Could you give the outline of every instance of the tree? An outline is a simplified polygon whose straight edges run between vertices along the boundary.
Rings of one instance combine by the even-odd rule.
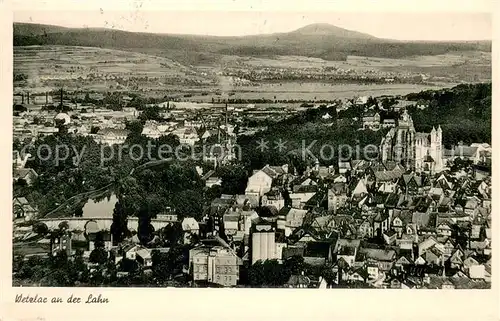
[[[79,206],[75,209],[74,216],[77,217],[83,217],[83,206]]]
[[[58,129],[58,133],[62,135],[66,134],[68,133],[68,129],[65,123],[65,120],[63,119],[56,119],[55,122],[55,127],[59,128]]]
[[[138,214],[138,229],[137,231],[140,242],[144,245],[150,242],[153,238],[154,228],[151,224],[151,215],[147,208],[142,208]]]
[[[97,247],[90,253],[89,260],[90,262],[98,264],[102,264],[106,263],[108,255],[104,248],[97,248]]]
[[[324,265],[326,266],[323,266],[321,271],[321,275],[326,282],[330,285],[334,283],[335,279],[335,274],[332,269],[332,266],[328,265]]]
[[[281,264],[276,260],[266,260],[263,262],[260,260],[256,262],[251,266],[249,267],[248,274],[248,281],[251,286],[259,287],[264,286],[270,286],[272,287],[281,286],[287,282],[290,276],[290,273],[285,265]]]
[[[166,226],[161,230],[161,234],[160,234],[165,244],[165,246],[170,247],[177,245],[183,237],[184,232],[183,231],[182,226],[180,222],[175,222],[172,224],[170,224]]]
[[[69,229],[69,225],[67,221],[65,221],[61,222],[58,226],[59,230],[63,231],[67,231]]]
[[[303,271],[305,266],[304,259],[302,256],[294,255],[285,260],[284,264],[286,268],[290,273],[294,275],[301,274]]]
[[[113,222],[110,228],[110,232],[113,237],[113,242],[115,245],[121,243],[125,238],[128,233],[128,226],[127,228],[128,223],[127,216],[123,207],[119,200],[115,205],[113,213]]]
[[[143,128],[144,126],[142,122],[137,120],[135,121],[126,122],[125,126],[126,126],[125,128],[130,131],[130,134],[128,135],[133,135],[137,136],[142,134]]]
[[[221,189],[221,193],[226,194],[240,194],[244,193],[246,186],[248,178],[248,174],[245,168],[241,166],[229,165],[230,166],[218,167],[217,173],[222,181]]]
[[[140,113],[139,119],[144,121],[147,120],[162,120],[162,118],[160,115],[160,109],[159,107],[155,105],[155,106],[145,108],[141,114]]]
[[[68,262],[68,257],[66,251],[64,251],[60,250],[62,251],[57,251],[55,255],[51,256],[50,260],[50,264],[52,267],[53,268],[62,268],[66,266]]]
[[[173,200],[174,207],[179,218],[181,219],[189,216],[193,217],[197,220],[201,219],[203,215],[203,199],[202,195],[198,192],[193,190],[184,190],[174,195]]]
[[[104,249],[105,245],[104,236],[104,232],[102,231],[100,231],[95,234],[95,236],[94,245],[97,250],[97,248],[101,249]]]
[[[285,270],[285,267],[281,264],[275,259],[271,260],[267,260],[262,264],[263,269],[263,273],[266,281],[266,285],[271,286],[281,286],[287,282],[290,276]]]
[[[93,134],[97,134],[99,132],[100,128],[99,126],[91,126],[91,128],[90,133]]]
[[[34,232],[41,235],[45,235],[50,232],[46,224],[41,222],[38,222],[33,225],[33,232]]]

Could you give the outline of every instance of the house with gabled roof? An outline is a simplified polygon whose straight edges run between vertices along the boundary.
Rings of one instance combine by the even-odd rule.
[[[185,217],[181,223],[182,228],[184,233],[184,244],[188,244],[190,242],[193,235],[199,235],[200,229],[200,227],[197,221],[192,217]]]
[[[387,231],[386,231],[382,234],[385,242],[388,245],[393,245],[396,241],[397,233],[393,230],[389,230]]]
[[[406,227],[407,225],[412,223],[413,214],[408,210],[404,210],[396,209],[392,212],[392,218],[391,227],[398,233],[399,237],[406,231]]]
[[[420,242],[418,245],[418,250],[419,256],[423,254],[428,249],[439,243],[435,238],[431,236],[432,237],[428,237]],[[444,248],[443,246],[443,250],[444,252]]]
[[[421,256],[424,258],[427,264],[438,265],[443,264],[444,260],[443,252],[434,245],[426,250]]]
[[[347,271],[347,280],[353,282],[365,282],[368,280],[369,276],[366,268],[364,267],[360,267],[355,269],[349,269],[351,270]]]
[[[404,254],[400,254],[395,263],[394,262],[395,267],[403,268],[407,266],[415,264],[411,256],[406,253]]]
[[[424,257],[422,255],[418,257],[415,261],[415,265],[423,265],[427,264],[427,263]]]
[[[361,241],[358,239],[353,239],[339,238],[336,242],[334,247],[333,252],[336,256],[337,260],[342,258],[350,267],[354,264],[357,253],[360,246]]]
[[[361,224],[359,224],[358,229],[358,233],[357,235],[362,238],[370,238],[374,236],[373,223],[373,216],[369,216],[363,220]]]
[[[336,213],[338,209],[343,207],[347,205],[348,200],[347,191],[347,185],[344,183],[334,183],[332,187],[328,190],[327,194],[328,202],[327,201],[328,207],[327,205],[328,210],[334,212],[332,213]]]
[[[302,226],[304,219],[306,216],[308,212],[307,210],[298,209],[294,208],[284,208],[278,213],[281,215],[285,216],[285,235],[287,236],[291,234],[295,229],[301,226]]]
[[[311,226],[317,230],[321,231],[330,232],[334,231],[335,226],[335,222],[332,215],[324,215],[320,216],[314,217]]]
[[[418,242],[418,234],[405,232],[405,233],[400,236],[401,237],[396,239],[396,245],[399,246],[400,250],[409,250],[413,251],[413,244]],[[412,227],[408,226],[407,225],[407,229]]]
[[[449,223],[443,222],[436,227],[437,235],[443,237],[450,237],[452,234],[452,229]]]
[[[15,168],[13,172],[13,178],[16,182],[20,180],[21,180],[25,181],[27,185],[32,185],[38,176],[38,175],[34,169],[30,168]]]
[[[367,248],[360,248],[358,253],[360,254],[359,257],[364,261],[376,263],[381,271],[389,271],[392,267],[396,259],[396,251],[391,249]],[[357,261],[358,255],[356,259]]]
[[[403,192],[407,194],[416,194],[420,192],[424,186],[425,186],[426,182],[425,176],[421,175],[418,175],[413,172],[409,174],[404,174],[402,175],[400,181],[399,179],[399,184],[401,187]]]
[[[452,238],[448,237],[446,240],[441,242],[442,245],[443,243],[444,254],[445,258],[449,258],[452,254],[454,252],[458,249],[460,249],[460,246],[455,244],[455,243]]]
[[[462,250],[458,248],[452,253],[448,260],[449,260],[450,266],[453,269],[458,269],[462,268],[464,262],[463,261],[464,254]]]
[[[379,130],[381,125],[380,122],[380,114],[374,111],[367,111],[363,116],[363,129],[367,130],[367,129],[375,131]]]
[[[355,184],[353,189],[351,192],[352,198],[358,197],[362,197],[368,193],[366,180],[364,179],[359,179]]]
[[[311,281],[309,277],[302,275],[291,275],[289,279],[286,284],[287,287],[292,288],[306,288],[310,286]]]
[[[127,129],[113,128],[101,128],[97,133],[94,138],[96,142],[101,144],[110,145],[123,144],[125,141],[130,132],[131,131],[125,130]]]
[[[476,196],[472,196],[467,198],[464,208],[464,212],[472,218],[474,218],[477,211],[477,208],[481,205],[482,201]]]

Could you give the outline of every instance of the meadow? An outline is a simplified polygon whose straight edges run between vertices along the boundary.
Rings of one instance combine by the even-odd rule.
[[[215,74],[227,67],[237,67],[243,69],[286,68],[307,74],[309,69],[320,69],[328,67],[375,74],[386,71],[415,73],[422,72],[430,75],[445,76],[460,72],[464,75],[474,75],[474,79],[491,78],[491,53],[468,52],[430,56],[419,56],[395,59],[351,56],[345,61],[326,61],[319,58],[292,56],[278,56],[267,58],[224,56],[220,66],[204,67],[185,65],[167,58],[135,52],[89,47],[50,45],[52,46],[14,46],[14,75],[25,75],[26,79],[13,81],[15,91],[43,92],[63,87],[67,90],[84,90],[100,92],[113,91],[134,92],[153,97],[177,97],[182,100],[189,101],[210,102],[221,98],[220,93],[231,94],[230,98],[244,99],[297,100],[330,100],[360,96],[400,95],[442,87],[450,87],[462,81],[458,76],[439,83],[417,84],[384,83],[378,84],[335,83],[335,82],[284,80],[280,82],[269,82],[263,81],[253,85],[239,86],[221,81],[222,76]]]

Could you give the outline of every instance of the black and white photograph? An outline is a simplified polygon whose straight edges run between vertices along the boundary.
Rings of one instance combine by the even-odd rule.
[[[53,288],[231,288],[234,293],[247,289],[318,289],[343,291],[397,289],[433,290],[492,289],[492,19],[492,12],[417,12],[321,10],[310,11],[202,10],[146,10],[147,1],[131,1],[117,9],[104,5],[83,11],[45,1],[13,5],[12,127],[12,195],[12,207],[12,287],[20,289]],[[15,302],[38,302],[34,291],[16,294]],[[90,295],[85,303],[108,303],[102,295]]]

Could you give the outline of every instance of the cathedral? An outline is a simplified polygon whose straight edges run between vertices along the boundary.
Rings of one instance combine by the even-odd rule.
[[[398,121],[397,126],[391,129],[382,140],[380,147],[380,151],[382,162],[393,161],[402,164],[407,170],[424,171],[435,173],[443,170],[443,164],[442,131],[440,125],[437,130],[434,127],[430,133],[417,133],[414,128],[412,119],[405,109]]]

